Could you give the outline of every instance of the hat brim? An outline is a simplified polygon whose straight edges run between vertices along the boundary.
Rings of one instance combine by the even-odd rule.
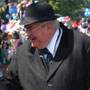
[[[48,21],[56,19],[62,15],[56,14],[54,15],[56,16],[49,17],[37,18],[32,17],[32,18],[27,17],[27,18],[20,20],[22,21],[18,24],[21,25],[26,25],[35,23],[40,22]]]

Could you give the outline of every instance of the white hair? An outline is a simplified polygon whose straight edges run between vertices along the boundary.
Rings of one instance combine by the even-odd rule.
[[[43,27],[48,23],[50,23],[52,27],[56,30],[58,29],[60,25],[58,21],[56,20],[52,20],[50,21],[40,22],[40,23]]]

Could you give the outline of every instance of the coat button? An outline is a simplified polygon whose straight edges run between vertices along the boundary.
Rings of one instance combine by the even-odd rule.
[[[48,82],[48,86],[51,87],[54,85],[50,83],[49,84]]]

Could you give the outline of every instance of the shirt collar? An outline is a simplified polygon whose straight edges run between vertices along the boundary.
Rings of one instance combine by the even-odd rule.
[[[56,47],[57,50],[58,45],[60,44],[58,43],[57,42],[60,42],[61,37],[62,33],[62,29],[60,28],[61,31],[60,36],[59,33],[59,29],[57,29],[51,41],[47,47],[47,48],[54,57],[55,55],[55,47]],[[58,36],[59,34],[59,37],[58,41],[56,42],[56,39],[57,41]],[[56,45],[56,44],[57,43],[57,45],[57,47],[54,45]]]

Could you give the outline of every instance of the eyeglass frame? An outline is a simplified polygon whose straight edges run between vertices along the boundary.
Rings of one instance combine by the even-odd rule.
[[[36,28],[32,29],[31,30],[28,26],[28,30],[27,28],[25,28],[26,30],[25,31],[29,30],[30,34],[31,33],[35,31],[41,27],[45,27],[45,26],[47,23],[48,22],[41,24],[42,25]]]
[[[35,31],[41,27],[43,27],[47,24],[41,24],[41,26],[36,27],[38,28],[30,29],[29,27],[24,29],[27,29],[25,31],[29,30],[30,34],[31,33]]]

